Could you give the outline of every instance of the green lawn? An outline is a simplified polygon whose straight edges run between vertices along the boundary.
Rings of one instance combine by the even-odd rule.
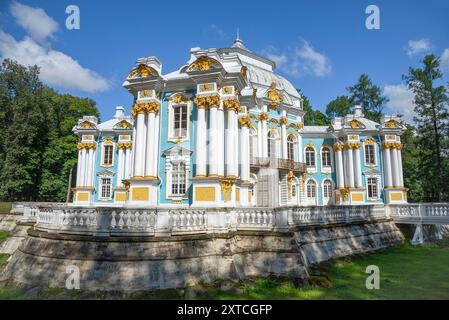
[[[186,294],[193,289],[179,290],[168,290],[157,293],[134,296],[123,295],[122,298],[141,299],[230,299],[449,299],[449,240],[436,244],[427,244],[415,247],[406,244],[380,252],[352,258],[347,258],[323,265],[316,269],[312,270],[312,284],[298,288],[289,280],[279,280],[274,278],[262,279],[235,284],[235,288],[225,292],[217,285],[203,285],[194,288],[195,295]],[[380,290],[369,290],[365,288],[365,280],[368,275],[364,271],[368,265],[377,265],[380,270]],[[0,284],[0,299],[16,299],[33,298],[26,296],[19,290]],[[104,299],[108,295],[98,293],[88,296],[76,293],[70,296],[76,299],[82,296],[89,298]],[[43,296],[50,298],[58,298],[61,292],[50,288]],[[8,259],[0,257],[0,267],[4,260]]]
[[[12,203],[10,202],[0,202],[0,214],[9,214],[11,210]]]

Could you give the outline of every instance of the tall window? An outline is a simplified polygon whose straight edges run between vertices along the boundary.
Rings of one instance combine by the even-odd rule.
[[[378,182],[377,178],[372,177],[368,177],[367,180],[367,184],[368,198],[375,199],[379,198],[378,197]]]
[[[250,138],[249,143],[250,141],[250,146],[249,153],[250,159],[256,156],[257,154],[257,134],[255,129],[253,128],[251,128],[250,134]]]
[[[112,165],[113,163],[113,145],[109,144],[105,144],[104,146],[103,144],[103,165]]]
[[[316,184],[313,180],[309,180],[307,183],[307,197],[310,198],[316,198]]]
[[[324,198],[332,198],[332,184],[330,180],[325,180],[323,184],[323,194]]]
[[[306,165],[310,167],[315,167],[315,152],[314,148],[310,147],[307,147],[305,152],[306,158]]]
[[[294,182],[291,187],[291,194],[292,198],[296,198],[297,194],[297,190],[296,185]]]
[[[181,105],[173,107],[174,120],[173,121],[173,135],[176,137],[180,137],[182,138],[187,136],[187,105]]]
[[[183,162],[181,162],[173,164],[173,169],[171,175],[171,194],[177,196],[181,196],[185,195],[186,191],[186,175],[185,166]]]
[[[329,147],[323,147],[321,152],[322,164],[323,167],[331,167],[331,152]]]
[[[101,178],[101,188],[100,186],[101,194],[101,198],[111,198],[111,178],[109,177],[103,177],[105,178]]]
[[[375,146],[372,144],[365,144],[364,148],[365,154],[365,161],[366,165],[376,165],[375,150]]]
[[[277,136],[275,132],[273,131],[269,131],[268,134],[268,156],[272,158],[276,158],[276,142]]]
[[[293,135],[289,135],[287,139],[287,156],[289,160],[293,161],[294,159],[294,151],[295,137]]]

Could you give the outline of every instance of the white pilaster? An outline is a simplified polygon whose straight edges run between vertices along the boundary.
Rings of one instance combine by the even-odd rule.
[[[356,148],[353,149],[354,155],[354,160],[355,180],[355,187],[358,188],[362,188],[362,181],[361,168],[361,164],[360,149]]]
[[[384,186],[387,187],[391,187],[393,186],[392,175],[391,163],[390,154],[390,149],[386,148],[384,148],[383,151],[383,156],[384,176]]]
[[[218,121],[217,115],[218,111],[216,107],[211,107],[209,111],[209,146],[208,150],[209,154],[208,160],[209,162],[209,175],[218,175],[218,135],[217,129]]]
[[[224,133],[225,129],[224,122],[224,111],[221,109],[217,109],[217,131],[218,141],[217,145],[218,155],[218,165],[217,163],[218,169],[218,175],[220,176],[224,176],[224,171],[225,157],[224,153],[225,145],[225,137]]]
[[[77,166],[77,170],[76,185],[78,187],[82,185],[80,183],[81,179],[81,170],[82,154],[82,150],[81,148],[78,152]]]
[[[196,176],[205,176],[207,172],[207,163],[206,165],[207,157],[207,131],[206,112],[205,108],[199,108],[197,110],[196,137],[195,145],[196,159]]]
[[[347,147],[346,149],[347,163],[346,161],[347,169],[346,167],[347,173],[347,187],[350,188],[354,188],[354,171],[353,162],[354,164],[353,158],[353,154],[352,149],[351,149]]]
[[[145,162],[145,176],[149,177],[155,175],[153,171],[154,169],[153,160],[154,162],[155,142],[154,130],[155,124],[155,112],[149,112],[146,118],[146,123],[147,121],[145,136],[146,134],[146,154],[144,162]]]
[[[249,147],[249,130],[248,126],[244,125],[242,125],[240,129],[240,165],[241,163],[240,177],[242,181],[248,181],[250,177],[250,170]]]
[[[237,162],[239,157],[235,147],[238,146],[238,142],[236,138],[237,124],[237,116],[236,111],[232,109],[227,109],[227,119],[226,142],[226,175],[236,177],[238,174]]]
[[[392,154],[391,160],[391,164],[393,181],[393,186],[396,187],[400,187],[399,167],[398,150],[393,148],[394,149],[389,149],[391,154]]]
[[[85,171],[86,169],[86,148],[83,148],[81,151],[81,158],[80,175],[80,186],[86,186],[86,179],[85,181],[86,175]]]
[[[159,149],[160,137],[159,133],[160,129],[160,113],[158,110],[155,115],[154,125],[153,132],[153,139],[154,143],[153,148],[153,162],[152,160],[153,168],[153,175],[156,177],[160,176],[159,175],[158,167],[159,161]]]
[[[337,174],[337,185],[338,189],[344,188],[345,187],[343,161],[343,154],[342,150],[338,150],[338,148],[335,153],[336,154]]]
[[[399,186],[402,187],[404,186],[403,174],[403,170],[402,157],[401,151],[399,148],[397,151],[398,162],[398,166],[399,182]]]
[[[139,112],[137,116],[136,131],[135,145],[133,147],[135,152],[134,157],[134,169],[133,176],[137,176],[141,177],[145,175],[143,168],[144,169],[145,142],[144,138],[145,134],[145,113]]]
[[[122,186],[122,182],[124,171],[124,165],[125,161],[124,156],[124,149],[120,147],[118,150],[118,156],[117,175],[117,186]]]
[[[281,157],[284,159],[288,159],[287,139],[287,135],[286,124],[284,121],[284,118],[286,121],[286,111],[284,110],[282,111],[281,126],[281,148],[282,152],[281,153]]]
[[[125,167],[124,179],[129,179],[130,177],[131,168],[132,160],[131,162],[132,156],[132,150],[128,148],[124,150],[125,154]]]

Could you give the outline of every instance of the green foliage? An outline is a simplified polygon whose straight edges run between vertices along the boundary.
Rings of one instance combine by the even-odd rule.
[[[76,164],[76,138],[71,131],[78,118],[86,114],[99,116],[94,101],[87,99],[82,99],[68,95],[62,95],[43,85],[39,80],[39,69],[35,66],[27,68],[13,61],[5,59],[0,69],[0,125],[2,129],[0,133],[0,194],[1,200],[31,200],[62,201],[65,197],[67,187],[68,171]]]
[[[311,126],[315,125],[318,126],[324,126],[329,125],[329,118],[319,110],[314,110],[310,103],[309,99],[298,89],[297,90],[302,97],[303,99],[303,110],[306,112],[304,116],[304,125]]]
[[[403,76],[409,88],[414,94],[415,112],[417,116],[414,119],[416,126],[416,135],[414,138],[414,143],[419,151],[415,153],[418,159],[414,160],[406,159],[414,165],[410,169],[411,172],[422,171],[420,176],[422,187],[422,199],[429,201],[443,201],[449,199],[449,188],[447,182],[449,175],[449,117],[448,106],[449,102],[448,93],[448,88],[443,85],[436,85],[442,78],[442,74],[439,68],[440,64],[440,60],[434,54],[428,54],[421,62],[423,67],[419,68],[409,68],[408,74]]]
[[[366,118],[372,120],[376,122],[380,122],[384,105],[388,100],[386,97],[382,96],[380,87],[373,84],[371,80],[368,75],[362,74],[359,78],[356,84],[347,88],[347,89],[350,94],[350,99],[351,105],[362,105],[362,110]]]
[[[0,202],[0,214],[9,214],[11,210],[12,207],[12,203],[10,202]]]
[[[338,97],[330,102],[329,103],[326,108],[326,114],[329,118],[342,117],[350,113],[351,109],[351,99],[346,96],[338,96]]]

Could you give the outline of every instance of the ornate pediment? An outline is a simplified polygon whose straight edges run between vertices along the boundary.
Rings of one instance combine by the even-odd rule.
[[[97,173],[98,176],[103,177],[110,177],[114,176],[114,173],[111,171],[107,169],[105,169]]]
[[[272,102],[279,103],[283,101],[280,91],[276,88],[276,85],[274,81],[271,84],[270,88],[267,91],[267,95],[266,93],[267,98],[271,100]]]
[[[120,129],[124,130],[133,128],[132,127],[132,125],[129,121],[125,120],[121,120],[121,121],[114,125],[114,129]]]
[[[158,72],[153,68],[144,64],[139,64],[138,66],[131,70],[131,71],[128,75],[127,79],[133,79],[146,78],[151,76],[155,76],[155,77],[159,76]]]
[[[177,145],[165,150],[163,153],[163,155],[168,156],[177,156],[175,155],[182,156],[191,156],[189,155],[193,152],[192,151],[188,149],[178,145]]]
[[[222,67],[222,65],[216,60],[212,58],[206,56],[202,56],[196,59],[186,70],[187,72],[198,71],[207,71],[213,69],[218,69]]]
[[[356,119],[353,119],[347,122],[347,126],[349,126],[354,129],[363,128],[365,128],[365,125],[363,123]]]
[[[393,120],[389,120],[385,122],[385,127],[390,128],[400,128],[402,127],[401,123],[397,121],[392,119]]]
[[[94,129],[96,128],[96,124],[93,122],[86,120],[79,122],[77,126],[78,129]]]

